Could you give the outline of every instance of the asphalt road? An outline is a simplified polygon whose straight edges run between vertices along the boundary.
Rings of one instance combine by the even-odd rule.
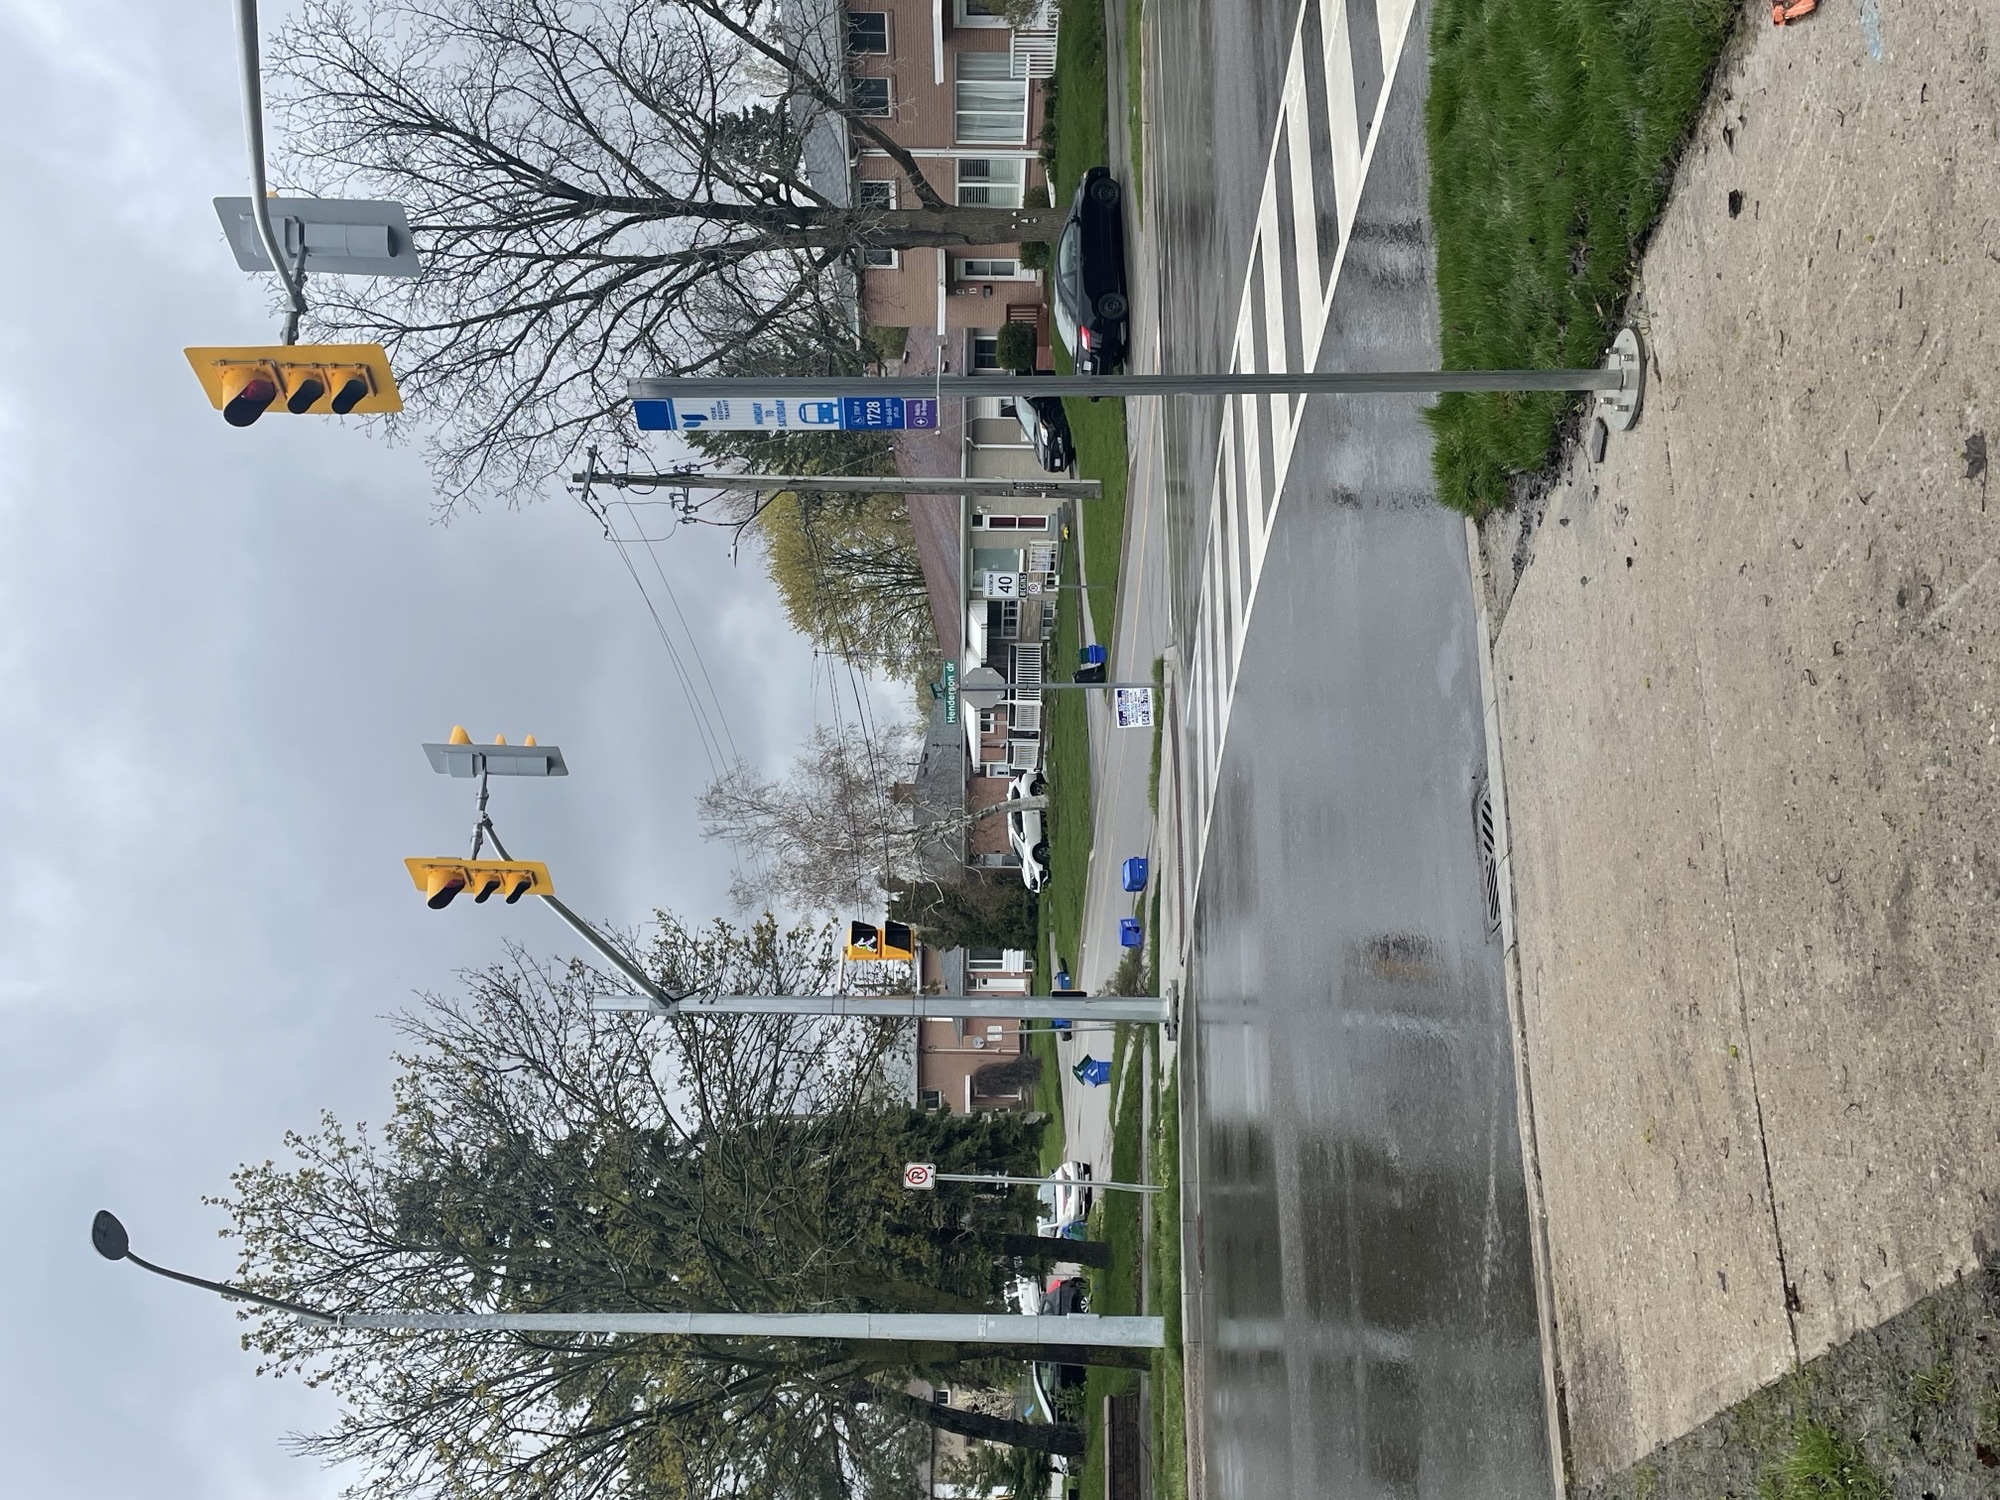
[[[1255,498],[1258,520],[1232,514],[1218,537],[1268,525],[1259,549],[1229,543],[1229,564],[1208,561],[1222,415],[1186,403],[1170,425],[1168,519],[1181,648],[1223,683],[1210,744],[1184,746],[1189,765],[1210,768],[1186,976],[1191,1020],[1181,1056],[1196,1100],[1197,1326],[1188,1329],[1207,1493],[1213,1496],[1544,1496],[1552,1494],[1499,940],[1490,929],[1472,816],[1484,758],[1463,525],[1429,501],[1429,437],[1411,397],[1309,403],[1276,498]],[[1176,368],[1227,367],[1298,9],[1233,1],[1162,6],[1149,72],[1161,95],[1151,174],[1159,173],[1163,350]],[[1438,357],[1421,143],[1424,16],[1419,12],[1388,102],[1318,361],[1321,368],[1424,366]],[[1237,489],[1256,492],[1239,434]]]

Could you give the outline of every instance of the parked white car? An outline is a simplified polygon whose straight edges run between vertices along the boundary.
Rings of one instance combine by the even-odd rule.
[[[1043,813],[1039,809],[1015,810],[1010,808],[1007,814],[1009,843],[1020,864],[1024,884],[1030,891],[1039,892],[1048,881],[1050,850],[1045,838]],[[1040,796],[1046,787],[1040,771],[1030,770],[1022,773],[1009,784],[1007,798],[1009,802]]]
[[[1075,1237],[1071,1226],[1081,1226],[1087,1217],[1092,1201],[1091,1177],[1093,1171],[1087,1162],[1066,1161],[1058,1166],[1045,1183],[1037,1189],[1038,1205],[1038,1234],[1047,1237]]]

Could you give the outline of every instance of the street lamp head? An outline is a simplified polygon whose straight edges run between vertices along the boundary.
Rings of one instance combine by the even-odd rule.
[[[94,1217],[91,1232],[92,1243],[97,1252],[107,1260],[118,1261],[125,1259],[130,1255],[129,1237],[125,1227],[115,1215],[106,1210],[99,1210]]]

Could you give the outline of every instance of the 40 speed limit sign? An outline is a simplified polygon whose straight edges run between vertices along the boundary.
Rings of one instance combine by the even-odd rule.
[[[936,1174],[934,1164],[924,1163],[909,1163],[903,1170],[903,1184],[907,1189],[920,1190],[928,1190],[935,1188]]]

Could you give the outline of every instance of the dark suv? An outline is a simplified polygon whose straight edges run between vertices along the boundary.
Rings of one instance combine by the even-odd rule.
[[[1106,167],[1089,168],[1078,187],[1069,217],[1056,244],[1052,277],[1058,333],[1071,355],[1075,369],[1082,374],[1109,374],[1124,362],[1128,346],[1128,311],[1120,187]]]
[[[1016,419],[1044,470],[1053,473],[1066,473],[1074,461],[1073,439],[1061,398],[1048,396],[1026,397],[1017,396],[1013,399]]]

